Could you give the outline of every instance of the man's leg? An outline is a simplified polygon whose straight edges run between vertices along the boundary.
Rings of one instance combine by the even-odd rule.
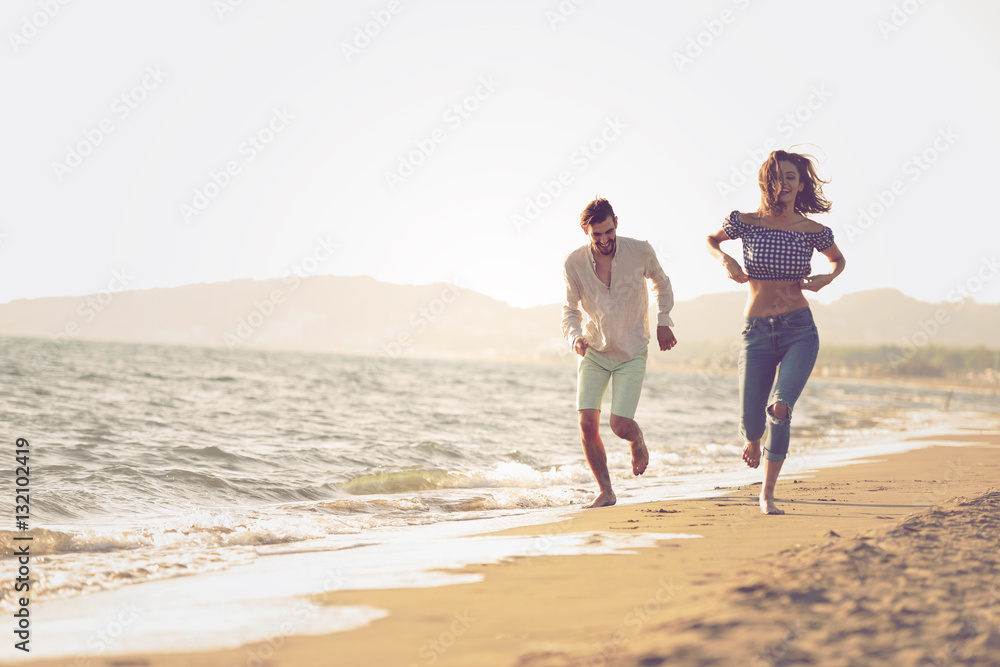
[[[629,442],[632,454],[632,460],[633,474],[637,476],[643,474],[648,464],[649,457],[642,432],[635,420],[617,415],[612,412],[610,420],[611,428],[615,435]]]
[[[633,475],[641,475],[647,467],[649,458],[648,451],[644,441],[642,432],[634,418],[645,376],[648,348],[643,348],[632,360],[620,364],[612,371],[612,411],[610,423],[613,432],[619,437],[629,442],[632,455]]]
[[[599,433],[601,406],[612,372],[602,364],[603,358],[592,350],[588,349],[586,355],[580,359],[578,369],[577,405],[581,438],[585,456],[599,486],[599,495],[587,508],[615,505],[616,497],[612,490],[605,449]]]
[[[578,411],[582,446],[589,465],[599,485],[600,492],[597,498],[586,507],[590,508],[614,505],[616,501],[616,497],[612,489],[605,448],[599,434],[600,418],[600,409],[582,409]]]

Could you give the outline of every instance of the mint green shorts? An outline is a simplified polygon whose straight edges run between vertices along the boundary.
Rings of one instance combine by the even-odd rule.
[[[578,364],[578,376],[577,409],[600,409],[610,380],[612,384],[612,414],[631,419],[634,418],[642,388],[646,367],[648,348],[643,348],[632,360],[624,362],[613,361],[596,352],[592,348],[588,348],[584,357],[580,357]]]

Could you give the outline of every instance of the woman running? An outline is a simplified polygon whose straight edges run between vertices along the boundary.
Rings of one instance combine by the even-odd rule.
[[[730,279],[750,286],[739,358],[740,434],[745,440],[742,457],[749,467],[758,468],[761,456],[760,442],[768,425],[768,438],[764,450],[764,480],[759,501],[764,514],[784,514],[774,503],[775,485],[789,447],[791,412],[814,366],[819,346],[818,334],[803,290],[819,291],[845,270],[845,259],[835,243],[831,229],[804,216],[829,211],[832,205],[822,194],[822,184],[809,156],[779,150],[771,153],[758,172],[762,203],[755,213],[731,212],[720,230],[707,238],[709,252],[723,263]],[[810,275],[810,263],[814,248],[827,257],[834,266],[832,273]],[[721,251],[721,242],[743,238],[745,272],[737,260]]]

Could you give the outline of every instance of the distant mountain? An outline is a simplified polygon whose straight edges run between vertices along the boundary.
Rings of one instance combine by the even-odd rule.
[[[871,346],[886,344],[923,346],[927,344],[958,347],[1000,347],[1000,304],[978,304],[971,300],[933,304],[916,300],[893,289],[880,289],[846,295],[824,308],[817,309],[817,326],[821,328],[822,339],[834,344]]]
[[[110,292],[84,297],[54,297],[15,301],[0,305],[0,335],[43,337],[59,345],[75,338],[220,347],[274,348],[379,355],[389,360],[399,355],[549,361],[572,358],[560,333],[561,307],[557,304],[521,309],[473,291],[446,284],[418,286],[389,284],[366,277],[315,276],[302,279],[243,280],[160,289]],[[823,343],[837,345],[924,345],[997,347],[1000,340],[1000,305],[984,305],[971,302],[933,304],[916,301],[895,290],[883,289],[850,294],[830,304],[812,306]],[[698,356],[710,356],[729,349],[741,330],[745,293],[734,292],[702,296],[676,305],[673,314],[679,345],[669,358],[651,354],[654,364]]]
[[[367,277],[313,276],[301,279],[242,280],[147,290],[126,291],[81,297],[54,297],[15,301],[0,305],[0,335],[45,337],[58,345],[74,339],[161,343],[219,347],[274,348],[394,356],[398,355],[538,359],[560,356],[559,306],[519,309],[468,289],[446,284],[420,286],[387,284]]]

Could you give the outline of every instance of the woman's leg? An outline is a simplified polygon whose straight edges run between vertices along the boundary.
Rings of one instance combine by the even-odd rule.
[[[783,460],[774,461],[765,459],[764,476],[761,493],[759,497],[759,503],[762,514],[785,514],[784,510],[777,507],[774,501],[774,494],[777,480],[783,465]]]
[[[769,428],[769,435],[765,455],[766,460],[782,461],[786,458],[790,439],[790,422],[794,406],[804,388],[813,368],[818,352],[818,336],[814,328],[812,331],[796,331],[791,334],[783,333],[780,348],[781,356],[773,393],[773,399],[766,411]]]
[[[768,439],[765,449],[765,474],[760,499],[761,508],[764,513],[773,514],[783,513],[774,503],[775,486],[784,460],[787,456],[790,439],[790,423],[793,409],[812,371],[818,352],[818,336],[815,326],[785,329],[779,334],[778,344],[781,357],[771,404],[767,407]]]
[[[766,424],[766,406],[774,379],[777,361],[772,348],[770,331],[754,325],[748,324],[744,329],[740,354],[738,360],[739,376],[740,434],[746,440],[742,457],[749,467],[757,469],[760,459],[760,441],[765,432]]]

